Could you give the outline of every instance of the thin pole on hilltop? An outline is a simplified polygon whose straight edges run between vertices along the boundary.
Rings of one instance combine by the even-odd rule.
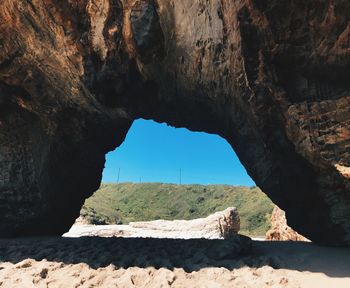
[[[179,174],[179,185],[183,184],[182,183],[182,170],[180,167]]]
[[[120,177],[120,173],[121,169],[119,167],[118,171],[117,184],[119,184]]]

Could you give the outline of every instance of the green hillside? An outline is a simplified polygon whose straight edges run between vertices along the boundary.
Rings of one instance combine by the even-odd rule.
[[[179,185],[173,184],[151,183],[134,184],[132,183],[123,183],[121,184],[102,184],[100,189],[91,197],[87,199],[81,211],[81,216],[94,224],[126,224],[133,221],[144,221],[160,219],[172,220],[175,219],[184,219],[188,220],[198,218],[205,217],[215,212],[223,210],[230,206],[237,207],[241,218],[241,233],[253,236],[265,235],[265,233],[269,228],[269,220],[273,207],[273,203],[257,187],[245,187],[241,186],[237,187],[222,185]]]

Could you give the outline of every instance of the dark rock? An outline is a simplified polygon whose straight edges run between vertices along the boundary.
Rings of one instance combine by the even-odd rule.
[[[140,58],[143,63],[147,63],[151,62],[153,58],[159,58],[162,56],[164,47],[164,38],[162,30],[159,22],[159,18],[154,4],[152,1],[146,2],[137,1],[133,6],[131,10],[130,18],[136,50]]]
[[[350,127],[349,34],[350,2],[346,0],[300,1],[213,0],[207,5],[201,0],[188,1],[182,0],[135,1],[57,0],[34,1],[2,0],[0,6],[0,216],[0,232],[2,236],[33,234],[60,234],[67,230],[77,216],[82,202],[99,186],[105,154],[121,144],[133,120],[141,117],[167,123],[171,125],[220,135],[232,145],[250,175],[264,192],[286,212],[289,225],[309,239],[326,244],[350,244]]]

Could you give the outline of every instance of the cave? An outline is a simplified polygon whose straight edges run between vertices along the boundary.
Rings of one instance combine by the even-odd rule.
[[[134,120],[142,118],[192,130],[216,134],[227,140],[254,181],[286,214],[290,226],[314,242],[331,245],[350,245],[350,83],[348,79],[350,68],[349,45],[350,2],[343,0],[310,1],[200,0],[55,0],[35,1],[3,0],[0,5],[0,178],[0,236],[18,236],[43,234],[60,235],[68,229],[77,217],[84,200],[99,187],[106,154],[120,145]]]
[[[232,148],[224,139],[217,135],[200,132],[194,132],[184,128],[175,128],[163,123],[158,123],[152,120],[137,119],[133,122],[122,144],[113,151],[107,153],[100,187],[92,196],[86,199],[79,216],[69,231],[63,237],[83,237],[87,235],[91,235],[89,230],[83,232],[79,230],[79,225],[102,225],[100,229],[110,229],[109,233],[113,233],[114,225],[127,225],[131,222],[136,222],[138,227],[145,225],[144,230],[153,224],[150,221],[160,220],[165,221],[203,219],[217,212],[221,212],[230,207],[235,207],[240,217],[240,234],[261,239],[268,235],[274,236],[275,231],[271,229],[272,211],[279,210],[272,202],[268,201],[249,176]],[[169,196],[165,205],[164,198],[168,193],[181,195],[174,198]],[[154,230],[161,234],[161,228],[155,225]],[[251,196],[249,200],[243,195],[243,191]],[[162,223],[162,228],[166,230],[166,224]],[[246,206],[250,209],[247,216]],[[279,222],[284,216],[277,218]],[[307,239],[299,238],[299,242]],[[169,226],[172,222],[166,222]],[[178,231],[179,235],[184,232]],[[196,195],[199,196],[195,202]]]
[[[254,237],[263,237],[270,228],[270,220],[274,204],[256,186],[248,175],[229,144],[219,136],[198,132],[192,132],[186,129],[174,128],[162,123],[141,119],[133,122],[123,143],[115,150],[106,155],[106,161],[102,176],[101,187],[89,198],[85,202],[76,223],[86,225],[108,225],[123,224],[127,225],[131,222],[143,222],[136,225],[153,225],[149,221],[159,220],[168,221],[155,230],[159,232],[166,227],[165,224],[172,225],[169,221],[177,220],[190,220],[210,217],[217,212],[228,215],[230,211],[238,211],[240,220],[240,233]],[[67,237],[85,234],[74,234],[74,231],[79,231],[79,225],[73,226]],[[110,227],[100,227],[104,229],[115,229]],[[179,235],[184,232],[179,230]],[[200,227],[203,233],[204,227]]]

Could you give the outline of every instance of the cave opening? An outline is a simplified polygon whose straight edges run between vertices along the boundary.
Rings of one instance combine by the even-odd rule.
[[[149,120],[140,119],[134,122],[121,146],[106,155],[106,164],[103,172],[101,188],[85,201],[76,223],[82,224],[105,225],[113,225],[128,224],[132,222],[161,220],[190,220],[207,217],[219,211],[223,211],[229,207],[236,207],[241,219],[241,233],[256,237],[263,236],[270,227],[270,218],[273,208],[273,203],[255,184],[248,174],[230,145],[221,136],[199,132],[193,132],[184,128],[176,128]]]

